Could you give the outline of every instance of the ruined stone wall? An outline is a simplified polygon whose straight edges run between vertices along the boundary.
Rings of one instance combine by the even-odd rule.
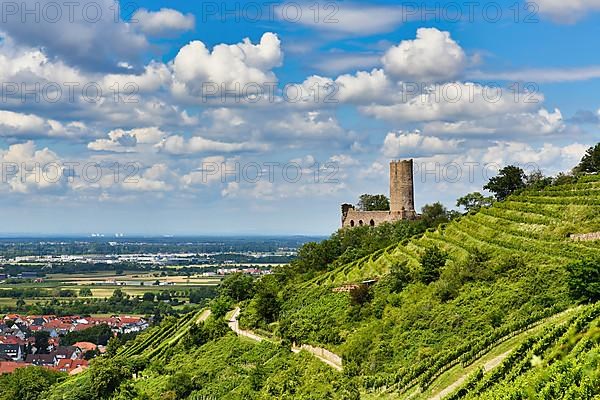
[[[366,225],[371,226],[377,226],[386,222],[392,222],[405,219],[416,219],[417,216],[414,210],[410,211],[390,212],[392,211],[358,211],[351,207],[342,217],[342,227],[350,227]]]
[[[600,232],[592,232],[594,233],[578,234],[574,234],[570,236],[572,240],[579,241],[587,241],[600,240]]]
[[[414,192],[413,169],[413,159],[409,160],[395,161],[390,162],[390,173],[389,177],[390,181],[390,211],[395,212],[399,212],[403,210],[409,211],[414,210]]]

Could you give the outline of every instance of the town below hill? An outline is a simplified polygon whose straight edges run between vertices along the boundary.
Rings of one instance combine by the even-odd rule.
[[[42,315],[38,316],[33,315],[25,316],[17,314],[6,314],[0,324],[0,374],[13,372],[18,368],[37,366],[71,374],[76,374],[85,370],[88,366],[90,360],[101,354],[106,353],[109,340],[114,337],[129,335],[131,337],[149,327],[149,323],[145,318],[134,316],[117,316],[95,317]]]

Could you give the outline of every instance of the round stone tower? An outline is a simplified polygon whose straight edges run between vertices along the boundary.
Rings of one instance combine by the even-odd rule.
[[[390,161],[390,211],[393,213],[399,212],[397,213],[407,214],[407,216],[414,214],[414,193],[413,170],[413,159],[408,160],[396,161]]]

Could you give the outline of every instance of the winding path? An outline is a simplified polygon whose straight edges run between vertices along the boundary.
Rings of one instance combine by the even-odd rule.
[[[200,315],[196,322],[198,324],[205,321],[211,314],[211,310],[209,309],[205,309]]]
[[[458,379],[450,385],[437,394],[429,398],[428,400],[441,400],[452,393],[460,387],[461,387],[466,380],[469,376],[469,374],[465,374]],[[486,363],[483,367],[485,373],[487,373],[501,364],[512,351],[512,349],[498,356]]]
[[[339,371],[343,371],[342,361],[341,357],[325,349],[308,345],[302,345],[299,347],[294,344],[291,348],[291,352],[298,353],[303,350],[304,350],[310,353],[322,362]],[[239,323],[238,318],[241,311],[239,307],[236,307],[228,322],[229,328],[239,336],[243,336],[258,342],[267,341],[271,341],[270,339],[263,337],[248,330],[239,329]]]
[[[236,307],[232,315],[230,320],[228,320],[228,324],[230,329],[239,336],[243,336],[249,338],[258,342],[262,342],[264,340],[270,340],[247,330],[243,330],[239,328],[239,323],[238,318],[241,311],[239,307]]]

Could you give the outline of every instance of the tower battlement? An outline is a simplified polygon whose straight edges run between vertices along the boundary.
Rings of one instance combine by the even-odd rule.
[[[390,211],[357,211],[354,206],[347,204],[342,204],[342,227],[351,227],[365,225],[375,226],[385,222],[391,222],[399,220],[410,220],[418,218],[415,208],[414,202],[413,160],[390,161],[389,185],[390,189]]]

